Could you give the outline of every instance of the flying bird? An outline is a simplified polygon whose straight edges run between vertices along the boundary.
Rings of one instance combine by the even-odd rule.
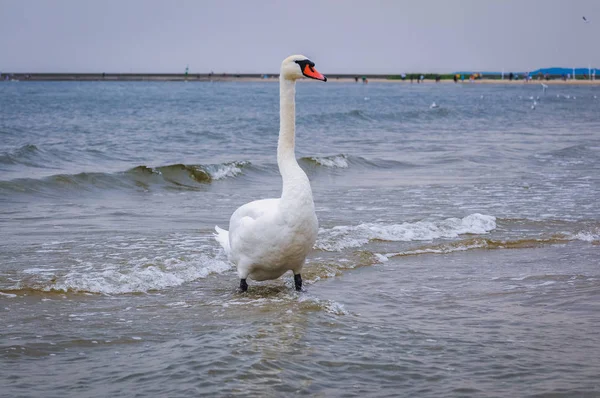
[[[589,22],[584,15],[582,18],[585,23],[589,23]]]

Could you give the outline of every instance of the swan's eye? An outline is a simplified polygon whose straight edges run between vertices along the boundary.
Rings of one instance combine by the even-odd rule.
[[[304,71],[305,66],[308,65],[312,71],[315,65],[314,62],[311,61],[307,59],[303,59],[305,60],[296,60],[295,63],[297,63]]]

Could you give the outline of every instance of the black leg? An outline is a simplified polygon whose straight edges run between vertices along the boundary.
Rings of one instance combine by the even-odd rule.
[[[296,291],[301,291],[302,289],[302,279],[301,274],[294,274],[294,278],[295,286]]]
[[[242,292],[246,292],[248,288],[248,283],[247,285],[246,279],[241,279],[240,282],[240,289]]]

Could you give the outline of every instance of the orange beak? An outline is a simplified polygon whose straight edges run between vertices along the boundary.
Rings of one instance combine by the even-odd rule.
[[[313,67],[309,66],[311,65],[306,64],[303,71],[304,76],[314,79],[319,80],[326,82],[327,78],[319,72]]]

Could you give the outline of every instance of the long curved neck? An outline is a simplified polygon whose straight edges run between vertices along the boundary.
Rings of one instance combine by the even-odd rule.
[[[284,78],[280,74],[280,128],[277,152],[277,159],[279,168],[283,181],[283,187],[282,198],[291,198],[299,193],[298,190],[302,189],[306,190],[306,185],[309,184],[307,176],[298,164],[295,155],[295,81],[289,80]],[[307,189],[310,191],[310,184]]]

